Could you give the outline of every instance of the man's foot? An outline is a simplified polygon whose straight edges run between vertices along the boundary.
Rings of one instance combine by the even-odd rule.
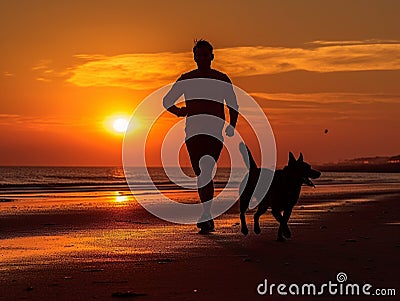
[[[214,220],[213,219],[209,220],[209,221],[211,229],[211,231],[215,231]]]
[[[214,224],[212,220],[212,222],[210,221],[206,221],[208,222],[201,223],[200,231],[197,233],[202,234],[207,234],[213,232],[215,232]]]
[[[215,230],[214,221],[211,217],[211,219],[206,221],[200,222],[197,223],[197,227],[200,228],[199,234],[205,234],[216,231]]]

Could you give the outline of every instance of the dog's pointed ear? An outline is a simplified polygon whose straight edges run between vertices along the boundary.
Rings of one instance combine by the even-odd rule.
[[[290,166],[296,163],[296,160],[292,152],[289,152],[289,159],[288,166]]]
[[[303,162],[304,161],[303,156],[303,155],[301,152],[297,161],[299,162]]]

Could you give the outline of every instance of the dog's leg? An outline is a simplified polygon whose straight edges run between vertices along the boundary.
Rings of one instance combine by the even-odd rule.
[[[283,232],[282,225],[284,222],[284,218],[282,216],[280,211],[278,210],[274,210],[273,208],[272,213],[275,218],[279,223],[280,225],[278,231],[278,235],[277,240],[280,241],[285,241],[285,238],[283,236]]]
[[[283,214],[283,223],[279,226],[282,227],[282,232],[284,237],[289,238],[291,237],[291,232],[288,226],[288,222],[290,218],[292,211],[293,208],[291,206],[290,208],[286,208],[286,209]]]
[[[245,195],[241,195],[240,198],[240,212],[241,228],[241,232],[245,235],[247,235],[249,231],[246,223],[245,213],[247,210],[250,200],[247,200],[247,199]]]
[[[248,228],[246,223],[245,214],[246,213],[242,212],[240,213],[241,227],[241,232],[245,235],[249,234],[248,233]]]
[[[254,215],[254,231],[256,234],[260,234],[261,232],[260,224],[259,223],[259,219],[262,214],[266,213],[266,212],[268,208],[267,202],[264,199],[259,205],[257,210],[255,214]]]

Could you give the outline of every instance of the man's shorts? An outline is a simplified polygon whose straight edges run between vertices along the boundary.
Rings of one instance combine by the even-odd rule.
[[[202,157],[206,155],[210,156],[217,162],[223,147],[223,142],[216,138],[212,136],[202,134],[194,136],[185,141],[188,152],[193,170],[197,177],[201,172],[199,164]]]

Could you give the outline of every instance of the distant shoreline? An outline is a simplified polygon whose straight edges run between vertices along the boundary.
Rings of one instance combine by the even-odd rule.
[[[320,166],[313,165],[315,168],[321,171],[326,172],[355,172],[378,173],[400,173],[400,164],[376,164],[354,165],[347,165],[334,164],[330,165],[318,165]]]
[[[392,172],[396,173],[400,172],[400,163],[374,164],[357,164],[335,163],[315,163],[311,165],[317,169],[321,171],[328,172]],[[36,168],[45,169],[87,169],[102,169],[106,168],[115,169],[123,169],[123,166],[59,166],[28,166],[0,165],[0,168],[21,168],[32,169]],[[192,170],[190,166],[181,166],[180,168],[190,173]],[[152,170],[163,168],[163,166],[148,166],[147,169]],[[232,167],[226,166],[219,166],[218,169],[227,170]],[[284,166],[277,166],[276,169],[280,169]],[[174,167],[178,169],[180,167]]]

